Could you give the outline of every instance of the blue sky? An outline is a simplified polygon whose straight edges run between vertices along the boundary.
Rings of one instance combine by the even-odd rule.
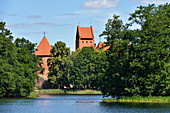
[[[0,0],[0,21],[5,21],[7,25],[6,26],[12,33],[15,38],[21,38],[23,37],[31,41],[31,42],[39,44],[44,35],[43,34],[44,30],[46,32],[46,36],[51,45],[58,41],[62,41],[66,43],[67,47],[69,47],[73,52],[75,49],[75,40],[77,25],[80,25],[80,27],[88,27],[93,26],[95,38],[95,43],[98,44],[100,40],[104,42],[104,38],[99,39],[99,35],[104,31],[107,20],[113,16],[114,14],[119,15],[122,20],[126,23],[129,17],[129,14],[133,13],[137,8],[137,6],[151,4],[153,3],[157,5],[166,3],[166,2],[170,3],[170,0]]]

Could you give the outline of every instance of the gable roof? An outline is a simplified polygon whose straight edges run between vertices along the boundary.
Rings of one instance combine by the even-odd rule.
[[[80,39],[81,38],[94,38],[93,27],[92,26],[90,27],[79,27],[79,26],[78,24],[77,31]]]
[[[43,38],[37,48],[37,52],[36,50],[34,54],[37,56],[50,56],[50,51],[52,48],[50,44],[46,38],[47,37],[43,37]]]
[[[104,48],[104,50],[107,50],[111,47],[109,46],[105,46],[107,45],[103,42],[99,42],[99,43],[95,49]]]
[[[111,47],[110,46],[106,46],[106,43],[104,42],[99,42],[99,44],[95,47],[95,51],[96,50],[100,48],[104,48],[102,49],[107,50]],[[118,45],[118,43],[115,43],[115,45]],[[132,44],[128,44],[128,46],[130,45]]]

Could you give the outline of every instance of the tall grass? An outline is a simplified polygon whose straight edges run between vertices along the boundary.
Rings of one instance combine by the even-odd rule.
[[[39,97],[37,93],[35,92],[31,92],[29,96],[25,97],[28,98],[34,98]]]
[[[102,92],[101,91],[91,90],[69,90],[55,89],[45,89],[47,90],[44,89],[42,90],[35,90],[34,93],[39,94],[102,94]]]
[[[119,99],[111,99],[113,98],[105,99],[101,100],[104,102],[134,102],[149,103],[170,103],[170,96],[150,96],[146,97],[140,96],[134,96],[130,97],[126,96],[124,96]]]

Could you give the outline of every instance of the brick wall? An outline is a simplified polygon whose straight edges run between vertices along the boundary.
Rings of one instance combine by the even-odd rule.
[[[42,61],[43,61],[42,67],[45,68],[43,75],[46,76],[48,76],[48,71],[49,73],[47,63],[47,59],[51,57],[42,57]],[[37,73],[40,77],[42,75],[42,73],[41,75],[39,70]]]

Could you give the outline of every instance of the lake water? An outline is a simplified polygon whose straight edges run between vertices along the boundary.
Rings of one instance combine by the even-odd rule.
[[[0,113],[118,113],[122,112],[129,113],[137,113],[141,112],[142,113],[146,112],[151,113],[170,113],[170,104],[156,104],[136,103],[103,103],[101,102],[102,96],[100,95],[39,95],[39,97],[38,98],[30,99],[0,99]]]

